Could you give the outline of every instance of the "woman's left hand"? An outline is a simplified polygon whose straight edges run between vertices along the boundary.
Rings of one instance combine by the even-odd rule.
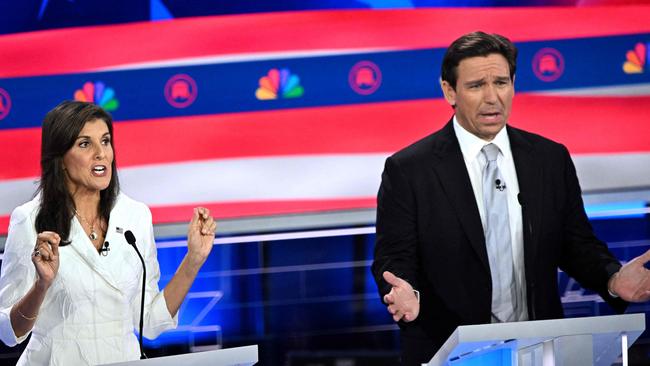
[[[199,207],[194,209],[193,216],[189,225],[188,232],[188,256],[194,265],[201,266],[207,258],[213,246],[216,229],[216,223],[213,217],[210,216],[210,212],[207,208]]]

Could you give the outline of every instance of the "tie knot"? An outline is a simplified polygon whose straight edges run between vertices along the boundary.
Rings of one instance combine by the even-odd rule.
[[[495,161],[497,158],[499,152],[499,148],[494,144],[491,143],[486,145],[482,148],[483,155],[484,154],[488,161]]]

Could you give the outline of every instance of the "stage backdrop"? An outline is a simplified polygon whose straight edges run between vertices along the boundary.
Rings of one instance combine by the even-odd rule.
[[[5,235],[11,210],[33,196],[39,173],[40,125],[45,113],[64,99],[94,101],[112,113],[115,120],[116,155],[124,192],[152,207],[155,223],[186,221],[190,206],[206,205],[220,218],[225,218],[373,207],[385,157],[442,126],[453,114],[442,98],[438,80],[444,48],[459,35],[476,30],[501,33],[514,40],[520,51],[515,85],[517,90],[510,124],[548,136],[567,145],[575,159],[586,191],[626,189],[650,185],[650,73],[647,61],[650,50],[650,6],[594,7],[577,7],[374,10],[332,10],[226,15],[0,35],[0,235]],[[613,174],[601,174],[599,161],[618,170]],[[580,170],[584,165],[595,166],[591,171]]]

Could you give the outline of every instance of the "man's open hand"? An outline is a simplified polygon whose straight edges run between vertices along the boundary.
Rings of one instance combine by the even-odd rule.
[[[391,291],[383,297],[383,301],[388,305],[387,308],[396,322],[403,320],[407,323],[416,319],[419,313],[420,304],[411,285],[406,281],[396,276],[390,272],[386,271],[383,274],[384,280],[389,283],[392,287]]]

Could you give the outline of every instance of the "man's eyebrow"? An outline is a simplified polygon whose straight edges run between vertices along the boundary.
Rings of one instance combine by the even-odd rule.
[[[468,85],[480,83],[485,82],[485,78],[479,78],[481,79],[470,80],[462,84],[467,85]]]

